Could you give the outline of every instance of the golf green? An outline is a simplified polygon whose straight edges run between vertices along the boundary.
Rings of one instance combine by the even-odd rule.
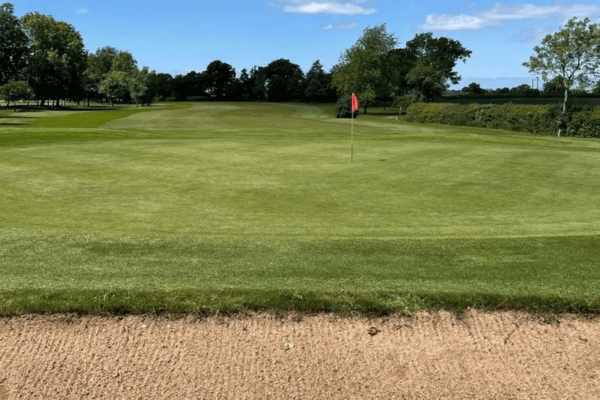
[[[23,120],[22,125],[3,124],[11,115],[0,116],[0,296],[0,311],[10,312],[27,309],[90,310],[109,307],[186,309],[252,307],[345,310],[400,310],[408,312],[425,307],[461,308],[469,305],[588,310],[600,307],[600,203],[600,142],[587,139],[544,137],[505,131],[404,123],[373,108],[374,115],[361,115],[355,122],[355,162],[350,162],[350,121],[334,119],[328,107],[297,104],[242,103],[203,103],[166,107],[53,114]]]

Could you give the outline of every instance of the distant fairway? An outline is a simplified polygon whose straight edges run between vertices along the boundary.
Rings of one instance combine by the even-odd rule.
[[[597,140],[532,136],[513,132],[448,126],[410,124],[380,115],[361,116],[355,123],[355,163],[349,163],[349,121],[332,118],[329,107],[291,104],[202,103],[136,110],[79,112],[22,118],[16,126],[12,114],[0,117],[0,311],[31,309],[166,308],[173,309],[264,307],[316,310],[415,310],[421,307],[497,306],[581,310],[600,308],[600,144]]]

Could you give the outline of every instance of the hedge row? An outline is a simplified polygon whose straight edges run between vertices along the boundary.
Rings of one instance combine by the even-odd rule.
[[[586,106],[573,108],[563,116],[561,105],[536,105],[510,104],[482,104],[472,103],[464,105],[453,103],[414,103],[408,108],[405,120],[412,122],[433,123],[468,126],[518,131],[544,135],[551,135],[556,134],[560,126],[563,136],[600,137],[600,107],[592,107]]]

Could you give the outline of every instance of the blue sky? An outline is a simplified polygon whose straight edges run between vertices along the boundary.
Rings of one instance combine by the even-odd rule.
[[[340,54],[360,37],[364,28],[386,22],[388,31],[395,34],[401,47],[418,33],[433,32],[435,37],[445,36],[459,41],[473,53],[468,61],[456,67],[463,79],[456,89],[475,81],[485,88],[508,87],[531,82],[531,77],[522,63],[528,60],[544,35],[555,32],[571,17],[589,17],[594,22],[600,22],[600,2],[530,0],[526,1],[480,1],[476,3],[462,0],[431,1],[423,0],[182,0],[161,0],[3,0],[14,3],[17,16],[33,11],[54,15],[56,19],[71,23],[82,35],[87,49],[93,51],[107,45],[132,52],[139,66],[147,65],[158,72],[184,74],[192,70],[200,72],[212,61],[217,59],[231,64],[237,72],[255,65],[263,66],[276,59],[286,58],[299,65],[306,72],[318,58],[327,70],[339,60]]]

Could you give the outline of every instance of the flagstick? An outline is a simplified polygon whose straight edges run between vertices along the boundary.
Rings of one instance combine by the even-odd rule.
[[[352,111],[351,118],[351,162],[353,162],[353,126],[354,114]]]

